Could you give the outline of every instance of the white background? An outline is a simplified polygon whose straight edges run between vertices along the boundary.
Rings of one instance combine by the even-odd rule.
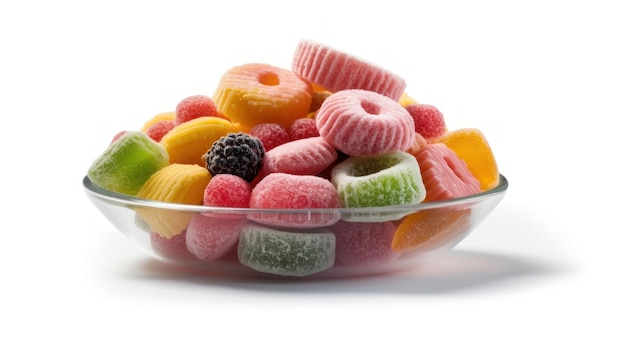
[[[63,348],[69,350],[268,348],[281,349],[407,349],[562,350],[574,347],[589,350],[623,350],[625,252],[623,146],[626,93],[625,16],[619,1],[365,1],[350,3],[320,0],[310,2],[246,1],[97,2],[60,0],[4,2],[0,5],[0,80],[2,221],[0,260],[0,350]],[[397,275],[332,282],[258,282],[207,276],[156,262],[116,231],[86,198],[81,181],[89,164],[121,129],[138,129],[154,114],[172,110],[180,98],[197,94],[211,95],[221,74],[232,66],[255,61],[288,67],[297,41],[304,38],[323,42],[390,69],[406,79],[408,95],[441,108],[449,128],[476,127],[485,133],[511,188],[489,219],[448,255],[430,265]]]

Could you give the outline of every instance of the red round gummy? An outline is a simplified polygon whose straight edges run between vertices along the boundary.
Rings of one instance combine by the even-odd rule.
[[[164,120],[156,123],[151,126],[147,129],[145,133],[152,139],[157,142],[161,141],[162,137],[175,127],[175,122],[172,120]]]
[[[231,174],[217,174],[212,177],[205,189],[203,200],[203,205],[208,206],[242,208],[249,208],[250,197],[252,190],[252,186],[242,178]]]
[[[199,117],[221,117],[215,103],[211,97],[202,95],[195,95],[184,98],[177,104],[175,114],[175,121],[176,125],[180,124]]]
[[[318,130],[316,124],[315,120],[311,118],[300,118],[293,122],[289,129],[289,134],[292,140],[296,140],[301,139],[312,137],[316,137],[320,135]]]
[[[277,123],[262,123],[255,126],[250,130],[248,134],[259,139],[261,141],[266,152],[278,146],[288,142],[291,140],[290,136],[286,128],[281,125]]]
[[[413,104],[406,107],[407,110],[413,118],[415,122],[415,131],[420,134],[426,139],[433,139],[441,136],[447,131],[443,115],[440,110],[434,106],[426,104]]]

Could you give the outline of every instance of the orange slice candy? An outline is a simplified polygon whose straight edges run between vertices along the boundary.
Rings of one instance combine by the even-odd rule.
[[[467,232],[466,227],[470,225],[471,213],[471,209],[459,209],[457,210],[446,208],[444,209],[431,209],[423,210],[405,217],[397,228],[392,241],[392,250],[399,252],[403,252],[415,250],[426,251],[455,244],[462,239],[462,234]]]
[[[499,184],[499,172],[495,157],[489,144],[485,136],[480,130],[473,128],[463,128],[446,133],[436,141],[446,145],[457,154],[458,157],[465,161],[469,170],[479,182],[481,191],[489,190],[495,187]]]

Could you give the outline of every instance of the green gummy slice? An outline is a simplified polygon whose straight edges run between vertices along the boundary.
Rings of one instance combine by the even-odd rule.
[[[255,225],[247,225],[242,229],[238,246],[238,256],[240,263],[257,271],[287,276],[306,276],[323,271],[333,266],[335,259],[335,235],[329,231],[291,232]]]
[[[163,147],[144,133],[137,131],[130,131],[125,133],[108,147],[90,166],[87,173],[88,178],[97,186],[110,191],[131,195],[136,195],[152,174],[169,164],[169,155]]]

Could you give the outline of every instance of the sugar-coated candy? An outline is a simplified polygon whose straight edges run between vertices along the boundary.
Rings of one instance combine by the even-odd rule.
[[[335,261],[335,236],[332,232],[325,230],[306,232],[294,232],[256,225],[245,225],[241,231],[238,247],[238,257],[241,264],[257,271],[285,276],[307,276],[324,271],[332,267]]]
[[[260,123],[277,123],[283,125],[286,129],[296,119],[306,116],[310,108],[313,92],[310,84],[290,70],[262,63],[250,63],[234,67],[224,73],[213,96],[219,112],[234,122],[239,123],[244,130],[248,130]]]
[[[250,208],[265,209],[333,209],[342,207],[335,187],[327,179],[310,175],[296,175],[284,173],[272,173],[265,176],[252,190],[250,201]],[[338,212],[332,211],[319,213],[314,212],[267,213],[260,211],[258,213],[250,214],[248,218],[257,222],[277,226],[288,226],[304,228],[325,226],[333,224],[339,220],[340,216]]]
[[[326,99],[320,108],[316,116],[316,123],[320,136],[337,149],[351,156],[374,156],[407,150],[412,144],[414,140],[415,127],[413,119],[407,110],[395,101],[381,94],[365,90],[344,90],[333,94]]]
[[[436,141],[444,144],[449,148],[456,153],[457,156],[466,162],[467,166],[476,179],[480,182],[480,189],[483,191],[491,189],[495,187],[499,184],[499,169],[492,149],[483,133],[479,130],[475,128],[463,128],[447,132]]]
[[[398,258],[400,254],[392,249],[391,245],[396,229],[396,225],[393,221],[375,222],[356,222],[340,221],[332,226],[331,231],[336,235],[336,260],[340,263],[346,265],[356,265],[377,264],[390,262]]]
[[[426,196],[425,201],[430,201],[445,200],[475,194],[480,192],[480,185],[478,181],[468,169],[466,163],[462,160],[450,149],[445,144],[439,143],[424,146],[415,156],[420,166],[421,174],[426,191]]]
[[[136,195],[147,180],[156,172],[169,164],[168,154],[164,148],[142,132],[136,131],[128,131],[119,137],[115,142],[111,143],[101,155],[95,159],[87,171],[87,175],[93,184],[107,190],[129,195]]]
[[[379,207],[416,204],[422,202],[426,196],[426,190],[423,183],[419,165],[413,156],[405,152],[397,152],[387,155],[372,157],[350,157],[335,166],[331,172],[331,181],[336,188],[343,206],[349,208]],[[370,218],[363,218],[357,215],[353,217],[342,217],[347,221],[378,221],[396,219],[400,214],[394,213],[388,218],[382,212],[380,218],[372,213]]]
[[[197,259],[192,253],[187,250],[186,241],[186,232],[184,229],[182,232],[169,238],[164,237],[155,232],[150,232],[150,243],[152,248],[156,254],[165,259],[180,260],[191,261]]]
[[[263,160],[262,173],[266,175],[272,173],[286,173],[298,175],[317,175],[334,163],[338,156],[336,149],[334,148],[322,138],[320,136],[294,140],[279,146],[267,152]]]
[[[266,152],[274,148],[287,142],[291,141],[291,137],[287,128],[277,123],[262,123],[255,126],[249,130],[248,134],[259,139],[261,141]]]
[[[192,95],[194,96],[189,96],[183,99],[177,104],[175,112],[175,122],[177,125],[199,117],[220,117],[216,104],[211,97],[203,95]]]
[[[197,165],[185,164],[171,164],[156,172],[148,179],[137,194],[138,197],[150,200],[193,205],[201,205],[203,201],[203,193],[210,180],[211,176],[206,169]],[[151,230],[167,238],[171,238],[184,230],[192,217],[193,213],[150,207],[137,207],[135,212],[150,226]]]
[[[203,198],[203,205],[206,206],[224,207],[241,208],[247,208],[249,205],[252,188],[251,184],[242,178],[238,176],[230,174],[218,174],[213,176],[204,191]]]
[[[175,127],[175,122],[170,120],[163,120],[158,122],[157,122],[150,126],[145,132],[149,137],[157,142],[161,141],[162,137]]]
[[[391,245],[392,249],[397,252],[405,252],[414,250],[419,251],[427,251],[439,248],[451,247],[462,239],[461,235],[468,233],[467,227],[471,224],[471,210],[467,208],[462,208],[456,209],[446,208],[440,209],[436,208],[434,209],[426,209],[406,216],[399,225],[393,237]]]
[[[186,231],[186,246],[187,250],[200,260],[207,261],[213,261],[221,258],[232,249],[238,242],[241,229],[246,222],[245,217],[241,218],[225,218],[222,216],[214,216],[200,213],[195,215],[188,224]]]
[[[398,75],[364,60],[326,45],[308,40],[301,40],[297,46],[292,61],[292,69],[295,73],[312,82],[334,93],[342,90],[353,89],[361,89],[376,92],[397,101],[401,96],[406,86],[406,82]]]
[[[291,139],[294,140],[303,139],[311,137],[315,137],[319,136],[315,119],[306,117],[295,120],[289,128],[288,132]]]
[[[170,159],[170,163],[195,164],[205,166],[203,157],[215,141],[229,133],[233,133],[237,131],[237,127],[227,120],[217,117],[198,117],[187,122],[179,124],[168,133],[162,137],[160,144],[167,150]]]
[[[265,150],[261,141],[257,138],[242,132],[237,133],[229,133],[215,141],[204,157],[206,167],[212,175],[223,174],[232,174],[240,177],[249,182],[255,178],[262,167],[265,154]]]
[[[155,115],[144,123],[140,130],[145,133],[151,126],[159,122],[164,121],[175,121],[175,112],[173,111],[168,111],[170,112],[165,112],[159,113]]]
[[[405,107],[413,118],[415,123],[415,131],[423,136],[426,140],[432,140],[441,136],[447,131],[447,129],[443,115],[441,111],[433,105],[425,104],[413,104]]]

